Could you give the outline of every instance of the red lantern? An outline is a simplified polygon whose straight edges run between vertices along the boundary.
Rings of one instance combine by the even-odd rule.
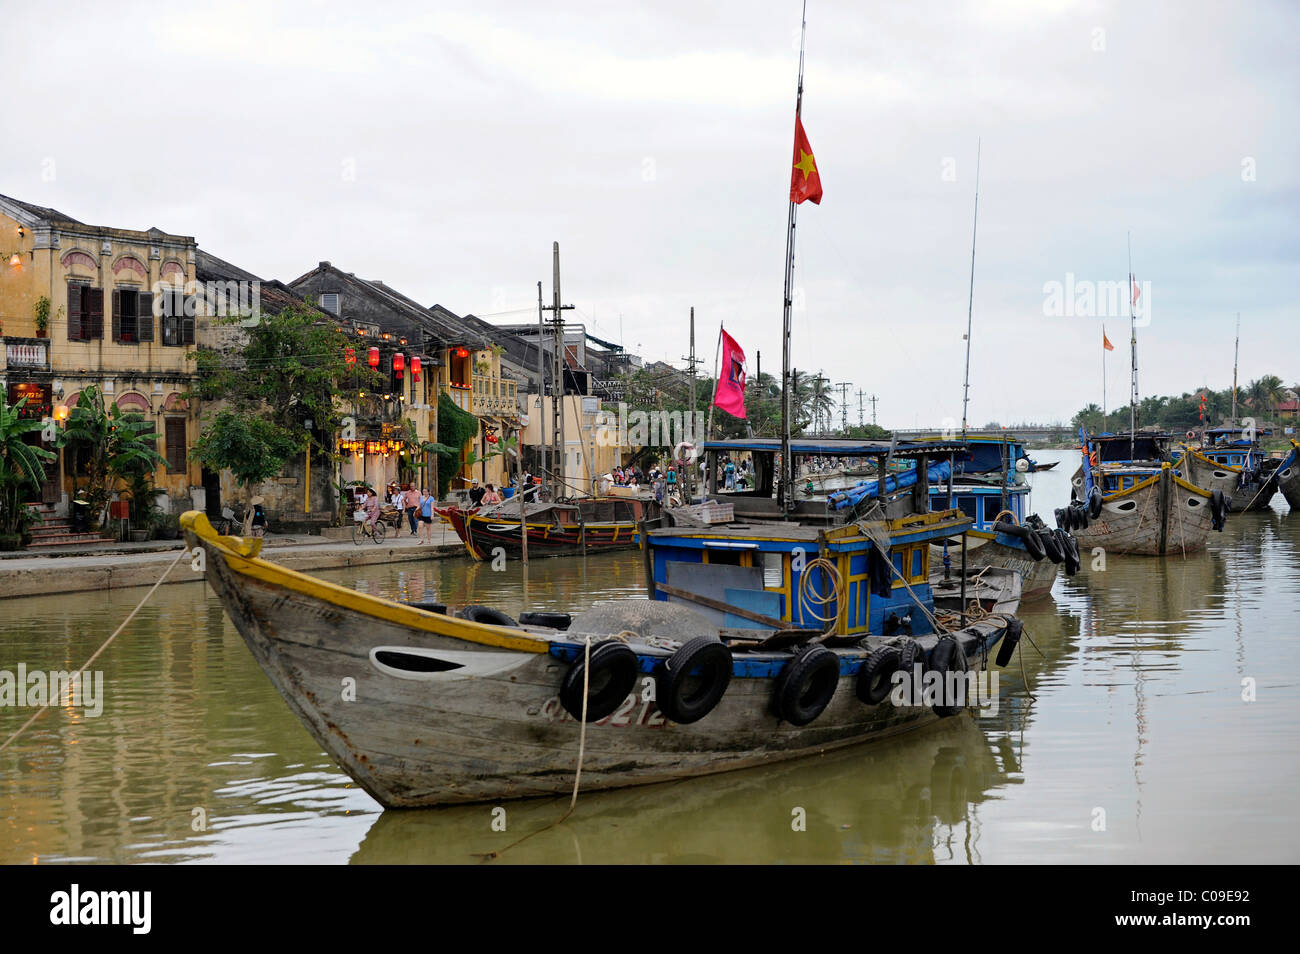
[[[397,379],[400,380],[403,378],[403,373],[405,366],[405,356],[401,353],[397,353],[393,355],[393,370]]]
[[[378,347],[371,347],[368,351],[368,363],[371,368],[378,368],[380,360],[380,353]]]
[[[463,347],[455,349],[455,356],[458,358],[464,358],[468,357],[469,351]]]
[[[486,441],[491,444],[495,444],[498,443],[498,439],[497,435],[493,434],[486,434]]]
[[[421,359],[417,356],[413,356],[411,359],[411,369],[412,377],[415,382],[421,382]]]
[[[356,362],[356,355],[354,347],[347,347],[345,350],[345,363],[349,365],[354,365]]]

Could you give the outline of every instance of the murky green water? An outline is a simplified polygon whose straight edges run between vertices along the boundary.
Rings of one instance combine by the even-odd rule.
[[[1185,560],[1111,557],[1106,570],[1058,580],[1051,599],[1021,608],[1034,648],[1002,675],[998,714],[956,719],[899,738],[816,759],[656,787],[582,796],[575,816],[506,851],[504,862],[858,862],[1179,861],[1296,862],[1300,851],[1300,655],[1294,648],[1300,604],[1300,513],[1234,515],[1206,552]],[[98,719],[66,706],[51,711],[0,756],[0,861],[470,862],[558,819],[568,799],[506,803],[506,832],[493,831],[490,806],[384,813],[321,752],[271,687],[203,585],[164,586],[100,661],[107,697]],[[406,598],[431,593],[452,604],[476,600],[508,610],[581,607],[597,599],[643,594],[640,558],[632,552],[611,557],[536,561],[525,584],[518,565],[503,574],[455,560],[320,574],[376,594]],[[142,590],[3,601],[0,606],[0,669],[76,669],[139,600]],[[1046,515],[1066,498],[1077,455],[1046,453],[1038,459],[1066,458],[1056,471],[1035,475],[1034,507]],[[0,742],[32,713],[30,709],[0,709]],[[806,831],[791,830],[795,808],[806,813]],[[1254,680],[1256,701],[1243,701],[1243,680]]]

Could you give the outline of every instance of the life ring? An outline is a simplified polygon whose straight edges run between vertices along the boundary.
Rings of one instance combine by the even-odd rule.
[[[613,713],[633,689],[639,672],[637,655],[626,643],[608,639],[592,647],[590,651],[590,673],[585,680],[588,684],[587,703],[587,722],[595,722]],[[584,671],[587,667],[585,651],[580,650],[579,655],[566,674],[561,684],[560,701],[566,711],[577,720],[583,719]]]
[[[567,630],[573,620],[571,614],[559,612],[520,612],[519,624],[543,626],[560,630]]]
[[[516,620],[501,611],[489,607],[478,605],[470,605],[462,608],[457,614],[460,618],[479,623],[510,627],[518,627]]]
[[[878,649],[867,658],[859,669],[856,685],[856,693],[859,700],[868,705],[878,705],[886,699],[891,691],[893,674],[899,669],[900,654],[898,649],[892,646]]]
[[[775,700],[777,712],[781,719],[795,726],[804,726],[815,720],[828,706],[836,691],[840,673],[839,657],[825,646],[813,645],[799,652],[785,667],[778,678],[775,690]]]
[[[716,636],[700,636],[690,640],[680,647],[656,672],[656,704],[665,717],[677,724],[692,724],[710,713],[723,698],[732,677],[732,653]]]
[[[969,667],[965,652],[956,638],[948,634],[939,640],[931,654],[931,670],[940,674],[940,690],[942,701],[931,706],[935,714],[942,718],[953,716],[965,708],[965,687],[958,688],[955,684],[956,680],[949,679],[949,673],[962,674],[967,672]]]
[[[1008,622],[995,662],[1001,668],[1005,668],[1010,662],[1023,632],[1023,622],[1018,618],[1013,617]]]

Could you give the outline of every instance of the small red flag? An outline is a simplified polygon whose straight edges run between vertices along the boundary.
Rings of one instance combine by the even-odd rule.
[[[792,176],[790,192],[790,201],[797,204],[809,199],[815,204],[819,204],[823,194],[820,178],[811,147],[801,122],[800,116],[796,113],[796,118]]]
[[[722,345],[722,364],[715,390],[714,405],[738,418],[746,418],[745,395],[747,372],[745,353],[739,344],[726,331],[721,331]]]
[[[1114,351],[1114,346],[1108,339],[1103,328],[1103,346],[1105,350],[1110,351]]]

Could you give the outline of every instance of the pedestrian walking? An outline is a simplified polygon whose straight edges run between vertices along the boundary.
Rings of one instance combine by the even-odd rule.
[[[421,526],[421,538],[418,543],[432,543],[433,509],[435,497],[423,489],[419,492],[420,506],[420,513],[419,518]]]
[[[420,505],[420,495],[413,485],[407,483],[404,487],[403,501],[410,528],[410,536],[416,536],[418,531],[417,515]]]

